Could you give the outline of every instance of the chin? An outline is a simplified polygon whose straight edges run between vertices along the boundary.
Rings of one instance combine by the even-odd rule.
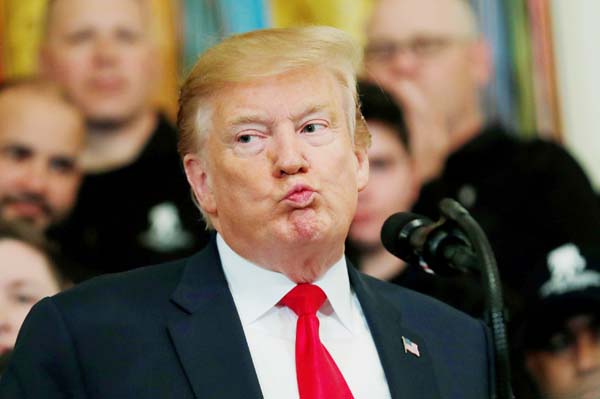
[[[118,126],[122,125],[133,119],[134,113],[129,111],[127,107],[122,106],[114,106],[96,106],[87,108],[86,116],[89,124],[94,125],[105,126],[103,125],[111,126],[113,125]]]
[[[313,210],[311,209],[303,209],[305,210],[294,211],[290,216],[288,220],[289,226],[289,232],[295,241],[299,240],[302,241],[309,241],[321,239],[331,223],[328,223]]]

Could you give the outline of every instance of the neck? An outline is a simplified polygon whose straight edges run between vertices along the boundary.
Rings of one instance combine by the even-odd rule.
[[[382,245],[376,249],[367,252],[362,255],[360,259],[360,270],[364,273],[382,280],[391,280],[403,272],[406,266],[405,262],[397,258],[386,250]]]
[[[241,256],[255,264],[269,270],[275,271],[283,274],[292,281],[298,284],[303,283],[311,283],[319,279],[332,266],[344,256],[344,241],[330,242],[321,241],[301,244],[295,243],[285,244],[281,242],[277,242],[272,245],[261,246],[260,248],[256,245],[246,245],[238,242],[228,243],[233,250]]]
[[[122,123],[106,124],[90,124],[88,129],[87,144],[83,159],[84,170],[88,173],[104,173],[125,166],[135,161],[152,135],[157,123],[157,115],[154,111],[148,110]]]

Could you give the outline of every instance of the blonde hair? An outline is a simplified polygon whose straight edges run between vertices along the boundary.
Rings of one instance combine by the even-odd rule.
[[[335,28],[314,26],[310,27],[259,30],[230,37],[205,52],[199,59],[189,74],[180,91],[177,125],[179,132],[179,151],[182,158],[185,154],[201,152],[211,127],[212,108],[210,102],[210,97],[229,84],[250,82],[254,80],[270,77],[306,68],[320,68],[332,74],[345,90],[346,113],[349,129],[356,145],[367,147],[371,140],[358,110],[356,88],[356,73],[361,61],[361,52],[349,35]]]

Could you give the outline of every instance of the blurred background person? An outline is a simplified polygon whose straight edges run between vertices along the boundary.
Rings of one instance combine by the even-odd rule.
[[[426,272],[420,265],[408,265],[385,249],[380,238],[382,226],[388,217],[397,212],[406,212],[411,209],[418,195],[419,187],[410,150],[409,136],[402,112],[392,96],[376,85],[363,81],[358,86],[361,110],[371,134],[371,145],[368,150],[370,170],[369,181],[366,188],[359,193],[356,213],[349,231],[347,251],[353,262],[362,272],[415,290],[441,300],[476,317],[480,317],[483,309],[483,298],[477,276],[439,277]]]
[[[83,118],[76,107],[69,101],[62,90],[55,84],[39,79],[22,79],[4,82],[0,87],[0,171],[0,219],[23,222],[40,231],[44,231],[51,225],[59,223],[69,214],[75,203],[81,180],[80,160],[84,146],[85,135]]]
[[[349,233],[349,238],[362,271],[380,279],[389,280],[400,274],[404,268],[404,262],[389,253],[381,244],[380,234],[383,223],[393,213],[410,210],[418,192],[418,188],[414,176],[411,156],[409,150],[408,135],[402,113],[392,98],[379,87],[365,82],[360,82],[358,88],[361,110],[371,135],[371,145],[368,150],[369,162],[369,182],[366,188],[359,193],[357,208]]]
[[[523,141],[497,123],[486,121],[480,102],[480,92],[488,82],[493,67],[487,41],[479,34],[474,14],[466,0],[377,0],[368,27],[365,54],[365,70],[367,75],[388,90],[401,105],[409,131],[414,171],[421,184],[419,196],[413,208],[415,212],[436,218],[438,202],[445,197],[455,198],[466,207],[487,233],[495,253],[503,281],[519,291],[528,272],[550,250],[567,241],[592,246],[600,231],[600,207],[589,181],[579,166],[561,146],[542,140]]]
[[[523,361],[539,393],[514,392],[521,398],[560,398],[595,399],[600,398],[600,257],[598,257],[598,247],[585,251],[572,244],[566,244],[550,252],[542,267],[534,273],[530,299],[528,303],[527,312],[528,316],[524,326],[522,338],[523,350]]]
[[[176,131],[152,104],[153,85],[159,73],[153,38],[149,34],[150,14],[149,2],[144,0],[52,0],[47,8],[46,33],[41,50],[41,66],[44,73],[62,84],[86,114],[88,143],[84,159],[87,174],[83,184],[78,204],[66,227],[54,234],[69,251],[71,257],[87,269],[75,280],[80,280],[95,274],[122,270],[150,263],[156,263],[187,255],[204,245],[207,236],[191,198],[176,149]]]
[[[10,224],[0,220],[0,364],[5,362],[13,349],[19,329],[32,306],[44,297],[54,295],[69,284],[60,273],[53,250],[39,231],[32,229],[32,225]],[[3,371],[1,364],[0,373]]]

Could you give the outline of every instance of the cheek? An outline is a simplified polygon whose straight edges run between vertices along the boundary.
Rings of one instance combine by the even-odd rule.
[[[6,320],[9,324],[15,335],[21,326],[32,306],[28,304],[15,303],[15,300],[8,299],[4,309]]]
[[[213,190],[217,203],[217,207],[222,206],[236,206],[243,207],[248,204],[253,204],[254,208],[263,204],[267,205],[265,200],[269,198],[273,193],[273,188],[268,184],[270,178],[268,174],[260,171],[260,167],[255,164],[249,165],[241,165],[233,169],[222,170],[213,180]],[[224,164],[232,164],[233,162],[226,161]],[[236,190],[231,190],[233,186]]]
[[[56,60],[53,65],[53,75],[63,84],[70,88],[75,88],[83,84],[87,76],[91,71],[91,62],[86,54],[81,51],[79,52],[68,52],[64,58]]]
[[[24,180],[26,168],[25,168],[17,163],[8,161],[0,162],[0,171],[2,171],[0,174],[0,192],[10,192],[16,189],[21,185]]]
[[[4,162],[0,160],[0,194],[8,189],[7,188],[11,186],[11,183],[14,179],[14,169],[9,162]]]
[[[138,50],[131,54],[128,54],[122,57],[121,66],[121,73],[126,74],[128,78],[145,87],[148,83],[148,79],[153,78],[157,75],[156,71],[160,68],[155,64],[161,62],[159,58],[150,56],[146,51]]]
[[[62,210],[66,210],[72,206],[76,200],[79,184],[79,178],[68,177],[64,177],[55,177],[53,181],[50,184],[51,189],[48,197],[53,206]]]
[[[353,215],[358,197],[358,192],[356,168],[356,162],[351,158],[343,157],[336,158],[332,157],[330,162],[325,162],[321,170],[324,175],[322,179],[328,183],[326,189],[332,193],[330,200],[332,208],[341,208],[348,209]]]
[[[572,365],[567,361],[554,360],[546,360],[539,371],[537,376],[541,384],[543,389],[549,393],[559,394],[574,388],[573,386],[574,382],[574,376],[575,374]]]
[[[11,319],[11,323],[17,332],[20,327],[24,321],[32,306],[28,305],[21,305],[17,306],[13,306]]]

